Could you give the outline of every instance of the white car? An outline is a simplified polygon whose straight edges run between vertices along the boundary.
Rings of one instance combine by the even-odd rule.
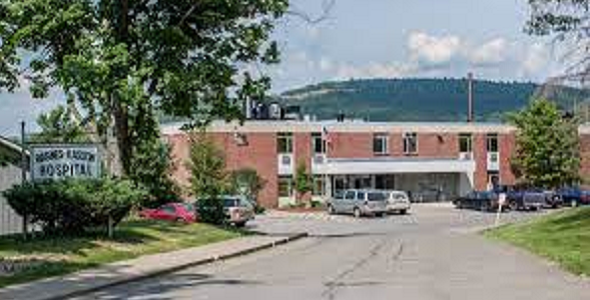
[[[406,214],[411,207],[411,203],[407,193],[403,191],[386,191],[387,195],[387,208],[389,213],[393,213]]]

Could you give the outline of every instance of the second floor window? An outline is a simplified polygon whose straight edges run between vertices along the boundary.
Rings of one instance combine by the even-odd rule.
[[[384,155],[388,154],[388,135],[386,134],[375,134],[373,138],[373,150],[374,154],[380,155]]]
[[[403,145],[404,153],[407,154],[413,154],[417,153],[417,133],[413,132],[411,133],[404,133],[403,138]]]
[[[498,135],[496,134],[487,134],[487,152],[498,152]]]
[[[292,133],[278,133],[277,138],[277,151],[278,153],[287,154],[292,153],[293,149],[293,140]]]
[[[320,133],[312,133],[312,150],[314,154],[320,154],[325,153],[326,145],[325,146],[325,141],[322,137],[322,134]]]
[[[459,151],[462,153],[472,152],[472,138],[471,134],[465,133],[461,133],[459,136]]]

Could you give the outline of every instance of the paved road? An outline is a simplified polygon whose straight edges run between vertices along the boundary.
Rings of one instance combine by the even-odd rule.
[[[356,220],[346,216],[327,217],[323,215],[309,215],[295,217],[276,215],[261,218],[252,225],[253,229],[276,233],[309,231],[313,237],[267,251],[206,266],[189,269],[173,274],[137,283],[116,287],[88,296],[83,299],[344,299],[390,299],[397,298],[426,300],[453,299],[479,300],[494,299],[569,299],[590,299],[590,283],[565,273],[541,260],[509,246],[490,242],[475,234],[474,230],[493,223],[493,214],[456,210],[443,206],[418,206],[408,216],[392,216],[382,219],[366,219]],[[504,221],[513,221],[533,217],[537,214],[513,213],[503,215]]]

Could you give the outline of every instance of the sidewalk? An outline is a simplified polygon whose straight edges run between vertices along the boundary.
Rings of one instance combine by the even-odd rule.
[[[69,297],[80,295],[108,287],[177,271],[185,268],[243,255],[299,239],[306,236],[305,234],[297,234],[289,236],[252,236],[171,252],[145,256],[131,260],[108,264],[96,269],[91,269],[72,274],[50,278],[0,289],[0,299],[13,300],[44,300],[65,299]]]

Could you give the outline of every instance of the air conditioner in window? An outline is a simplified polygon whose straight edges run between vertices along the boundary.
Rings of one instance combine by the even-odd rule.
[[[287,154],[283,154],[281,157],[281,164],[284,165],[291,165],[291,156]]]
[[[472,157],[472,152],[461,152],[459,155],[459,159],[462,160],[472,160],[473,156]]]
[[[324,164],[325,162],[325,155],[321,154],[317,154],[319,155],[314,155],[313,160],[314,164]]]

